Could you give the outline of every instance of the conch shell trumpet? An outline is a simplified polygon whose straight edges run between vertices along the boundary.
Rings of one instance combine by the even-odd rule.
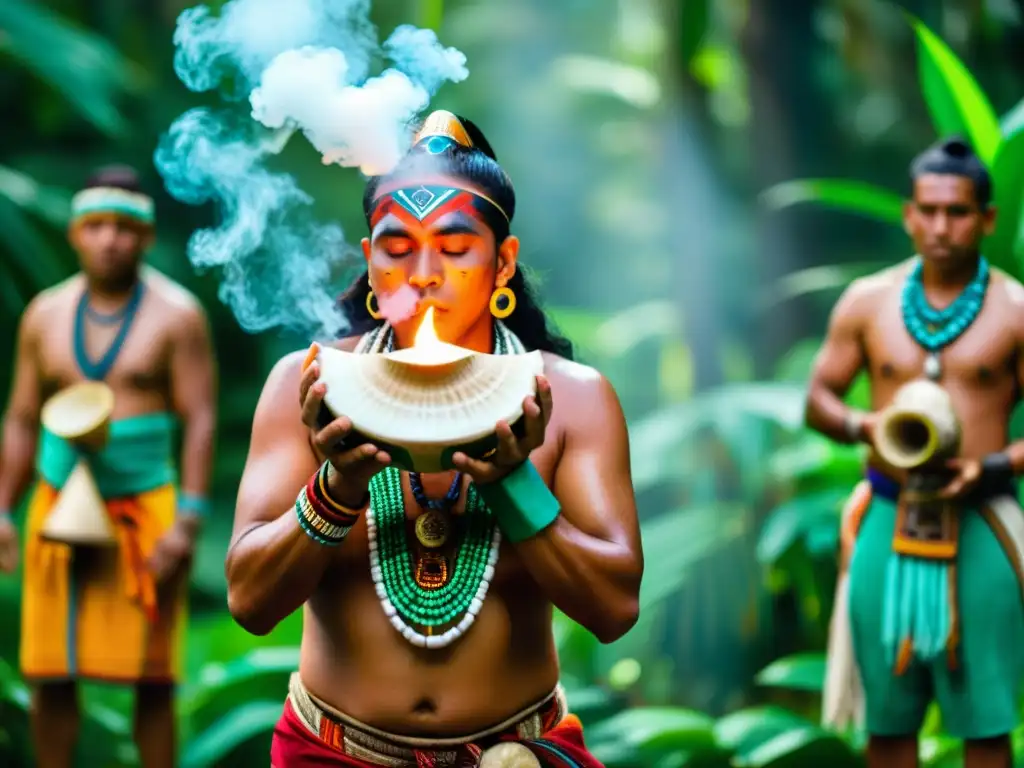
[[[41,528],[41,536],[47,540],[79,546],[114,546],[118,541],[104,501],[85,457],[78,460]],[[114,406],[114,395],[110,387],[101,382],[86,381],[67,387],[49,399],[41,410],[41,422],[47,430],[70,443],[81,452],[97,452],[104,447],[109,436],[109,428]]]
[[[320,377],[327,386],[320,418],[322,426],[342,414],[352,420],[353,428],[338,448],[349,449],[368,442],[389,453],[395,466],[409,470],[434,473],[451,467],[451,455],[459,450],[474,458],[486,458],[498,444],[494,429],[498,420],[506,420],[515,432],[520,431],[524,399],[535,391],[535,378],[543,372],[543,359],[539,351],[513,355],[483,354],[440,341],[433,330],[432,307],[426,313],[413,346],[385,354],[358,354],[327,347],[319,351]]]
[[[956,456],[960,449],[961,427],[949,395],[939,384],[927,379],[918,379],[905,384],[896,393],[891,404],[882,411],[875,429],[874,443],[879,456],[891,466],[903,469],[915,469]]]

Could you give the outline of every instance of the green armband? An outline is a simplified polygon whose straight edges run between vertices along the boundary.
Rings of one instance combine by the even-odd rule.
[[[476,486],[481,498],[496,517],[503,535],[514,544],[534,536],[554,522],[560,513],[560,504],[548,488],[531,462],[527,460],[500,481]]]

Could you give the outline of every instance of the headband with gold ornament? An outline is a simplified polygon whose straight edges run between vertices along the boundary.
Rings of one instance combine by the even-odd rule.
[[[370,229],[389,212],[397,215],[410,214],[421,224],[426,224],[445,213],[462,208],[476,213],[493,229],[509,226],[510,217],[496,202],[474,190],[456,186],[420,185],[412,187],[401,188],[379,196],[373,203],[369,218]],[[429,115],[413,138],[412,149],[421,148],[429,154],[440,154],[455,145],[471,149],[475,148],[470,136],[457,116],[447,110],[436,110]]]

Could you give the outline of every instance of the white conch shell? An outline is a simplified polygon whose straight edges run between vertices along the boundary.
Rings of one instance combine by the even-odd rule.
[[[52,433],[82,448],[97,450],[105,444],[108,434],[109,423],[114,409],[114,392],[106,383],[93,381],[82,381],[63,389],[48,399],[43,405],[40,415],[41,423]]]
[[[434,347],[429,354],[414,347],[389,354],[356,354],[332,348],[319,350],[320,378],[326,385],[324,404],[333,415],[350,417],[354,429],[367,437],[400,446],[415,454],[437,454],[448,446],[464,444],[493,434],[496,423],[502,419],[512,424],[522,416],[524,399],[535,391],[535,378],[543,372],[542,352],[537,351],[515,355],[491,355],[442,344]]]
[[[513,742],[506,742],[490,748],[481,755],[479,768],[541,768],[541,764],[536,756],[526,747],[521,744]]]

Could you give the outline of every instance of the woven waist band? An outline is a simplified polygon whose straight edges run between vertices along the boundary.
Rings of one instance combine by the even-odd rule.
[[[288,698],[297,716],[315,736],[351,757],[389,768],[415,768],[422,763],[417,758],[428,754],[438,768],[453,766],[464,756],[467,746],[485,748],[510,737],[516,740],[535,740],[564,718],[568,712],[564,690],[560,684],[543,699],[488,729],[456,738],[428,738],[394,735],[369,726],[332,708],[316,698],[307,690],[297,672],[290,677]]]

